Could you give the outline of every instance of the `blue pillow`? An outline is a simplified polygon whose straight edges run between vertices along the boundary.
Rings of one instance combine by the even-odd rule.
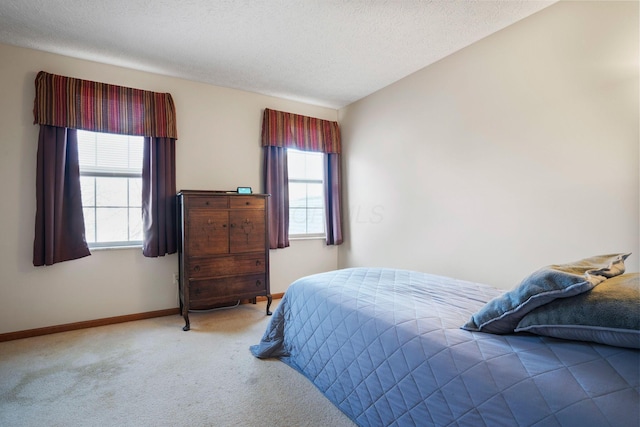
[[[621,347],[640,349],[640,273],[630,273],[607,279],[591,290],[570,298],[559,299],[538,308],[525,315],[516,327],[515,332],[526,332],[558,338],[585,341],[589,341]]]
[[[472,315],[469,321],[461,328],[470,331],[479,331],[500,334],[512,333],[522,318],[531,311],[558,298],[570,297],[588,291],[604,280],[624,273],[625,269],[624,262],[630,253],[595,256],[566,264],[551,265],[538,270],[523,280],[516,288],[497,297],[490,301],[481,309]]]

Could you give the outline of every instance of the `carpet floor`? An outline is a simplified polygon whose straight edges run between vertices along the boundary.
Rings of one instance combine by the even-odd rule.
[[[354,427],[353,423],[327,400],[306,378],[280,361],[257,359],[250,354],[249,346],[258,343],[270,318],[265,315],[265,302],[218,311],[190,314],[191,331],[182,332],[183,320],[177,315],[67,332],[0,343],[0,426],[12,427],[31,426],[173,426],[311,426]],[[275,300],[272,309],[280,302]]]

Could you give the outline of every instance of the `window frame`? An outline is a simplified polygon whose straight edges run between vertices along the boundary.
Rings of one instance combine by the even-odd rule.
[[[116,168],[112,169],[96,166],[84,167],[80,164],[80,176],[81,182],[83,177],[100,178],[136,178],[142,180],[142,165],[141,163],[139,172],[133,172],[128,168],[122,168],[119,172]],[[143,246],[143,236],[138,240],[118,240],[102,242],[93,241],[89,242],[87,238],[86,217],[85,220],[85,238],[90,249],[139,248]],[[129,210],[132,209],[130,202],[130,185],[127,181],[127,206],[97,206],[97,200],[94,200],[94,205],[90,206],[84,205],[84,199],[82,204],[83,212],[83,216],[86,209],[92,209],[93,213],[94,233],[93,239],[97,240],[98,228],[97,213],[99,208],[120,208]],[[140,136],[119,134],[104,132],[98,132],[86,130],[78,130],[78,133],[83,132],[91,134],[101,134],[116,135],[131,138],[141,138],[144,144],[144,137]],[[131,226],[129,212],[127,215],[127,235],[130,235]],[[93,181],[94,188],[93,190],[94,198],[97,197],[96,180]],[[140,215],[142,218],[142,191],[140,194]],[[78,146],[80,150],[80,135],[78,135]]]
[[[321,213],[323,229],[322,233],[301,233],[297,234],[291,233],[291,219],[292,207],[289,204],[289,226],[288,233],[291,240],[318,239],[326,239],[326,206],[324,198],[324,183],[326,178],[324,175],[324,169],[322,169],[322,179],[300,178],[292,178],[288,175],[288,187],[290,188],[290,183],[307,184],[319,184],[323,192]],[[316,155],[321,155],[323,163],[325,154],[326,153],[311,151],[301,150],[293,148],[287,148],[287,163],[289,162],[289,153],[293,151],[307,155],[311,154]],[[316,210],[320,208],[309,208],[308,203],[308,194],[305,198],[306,203],[305,210],[307,214],[305,218],[308,219],[308,217],[309,210]],[[306,228],[308,228],[308,220],[305,223]],[[289,170],[289,163],[287,167]],[[299,208],[292,208],[295,209],[301,209]]]

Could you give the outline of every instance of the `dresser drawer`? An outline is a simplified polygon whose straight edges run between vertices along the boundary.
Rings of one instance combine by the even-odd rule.
[[[188,203],[190,208],[209,208],[224,209],[228,208],[229,202],[229,196],[199,196],[197,197],[190,197]]]
[[[189,288],[190,308],[197,309],[210,308],[211,305],[222,302],[227,302],[232,300],[252,298],[258,295],[267,295],[265,274],[256,274],[252,275],[211,279],[190,279]]]
[[[187,271],[187,276],[191,278],[204,278],[244,274],[266,273],[266,255],[263,253],[248,255],[239,255],[209,258],[194,258],[190,259]]]
[[[232,196],[229,201],[231,209],[265,209],[265,199],[261,197],[249,196]]]

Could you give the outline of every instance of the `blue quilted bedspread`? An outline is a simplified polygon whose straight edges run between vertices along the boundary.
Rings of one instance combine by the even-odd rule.
[[[252,353],[259,358],[277,357],[306,376],[334,404],[359,426],[638,426],[640,419],[640,351],[610,346],[527,335],[496,335],[460,330],[471,314],[502,291],[480,284],[406,270],[354,268],[319,274],[300,279],[290,286],[280,303],[260,343],[251,347]]]

